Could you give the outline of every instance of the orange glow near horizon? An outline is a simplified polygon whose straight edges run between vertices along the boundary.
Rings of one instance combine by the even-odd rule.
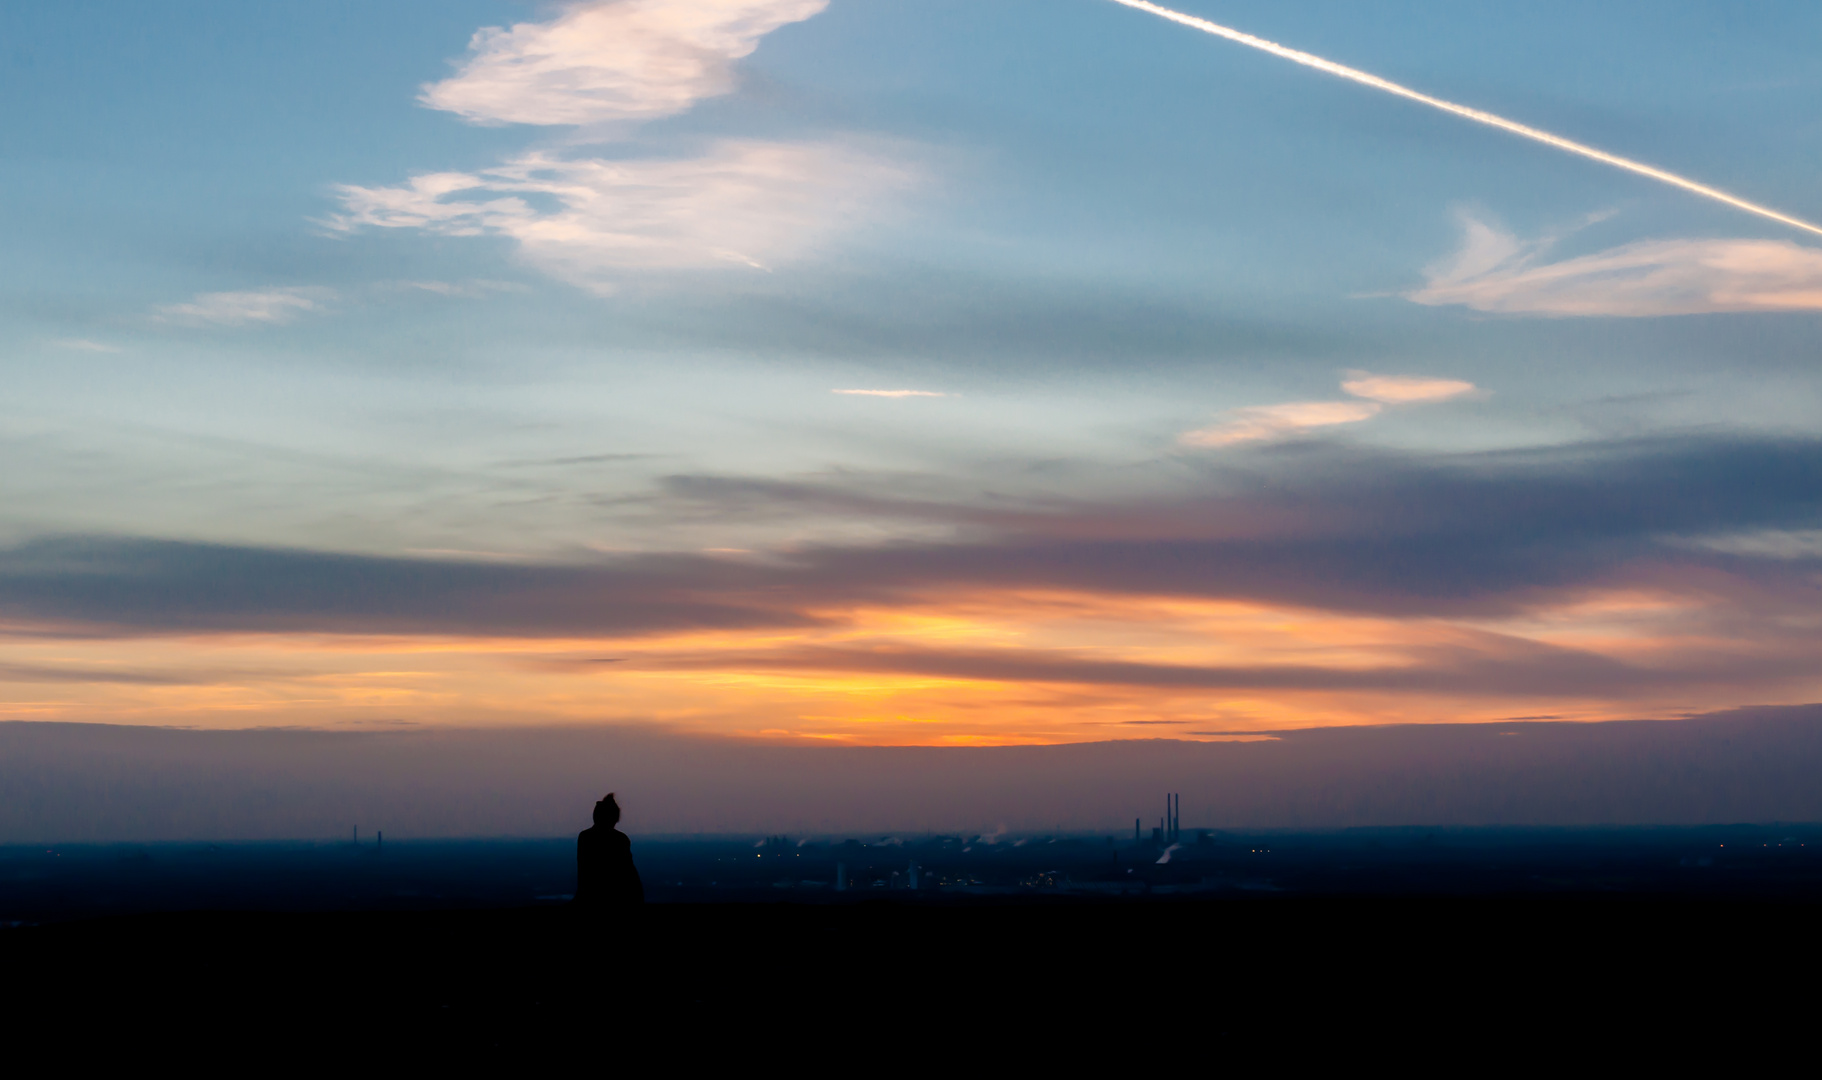
[[[820,612],[816,628],[689,632],[638,638],[484,638],[232,633],[130,638],[58,638],[10,627],[0,719],[81,721],[222,728],[277,726],[344,728],[644,723],[704,734],[865,744],[1000,745],[1162,737],[1208,739],[1317,726],[1419,722],[1488,722],[1521,717],[1599,720],[1674,715],[1739,704],[1813,700],[1821,680],[1796,663],[1791,673],[1742,679],[1679,677],[1699,660],[1766,646],[1703,632],[1701,603],[1684,597],[1616,592],[1593,595],[1498,622],[1344,615],[1236,602],[1063,593],[982,592],[922,606]],[[1602,666],[1617,663],[1639,676],[1614,687],[1600,686]],[[1240,673],[1226,682],[1192,674],[1212,669]],[[1595,671],[1588,686],[1574,684],[1582,670]]]

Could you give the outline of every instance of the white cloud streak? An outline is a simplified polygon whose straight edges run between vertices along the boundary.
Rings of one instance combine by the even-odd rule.
[[[813,17],[827,6],[827,0],[621,0],[617,2],[573,4],[552,21],[482,29],[470,41],[470,57],[454,77],[424,86],[419,100],[431,108],[453,112],[478,124],[580,125],[616,121],[642,121],[681,113],[701,99],[728,93],[735,85],[733,63],[751,54],[763,36],[784,25]]]
[[[1364,421],[1378,414],[1385,407],[1379,403],[1359,401],[1331,401],[1327,402],[1296,402],[1232,410],[1228,420],[1217,426],[1185,433],[1179,440],[1183,445],[1209,448],[1286,437],[1309,429]]]
[[[392,283],[390,288],[425,292],[444,297],[473,299],[499,293],[512,293],[529,291],[520,283],[479,279],[466,281],[456,282],[429,280],[405,280]]]
[[[123,352],[120,347],[87,339],[56,339],[48,343],[55,347],[70,350],[112,354]]]
[[[1687,542],[1692,546],[1750,558],[1767,558],[1785,560],[1808,560],[1822,558],[1822,530],[1762,530],[1697,539]]]
[[[1168,20],[1269,53],[1298,64],[1389,93],[1577,155],[1662,182],[1791,227],[1822,235],[1822,227],[1664,170],[1625,158],[1483,111],[1440,99],[1370,74],[1205,20],[1153,4],[1145,0],[1112,0],[1119,4],[1156,15]]]
[[[1551,240],[1525,242],[1484,222],[1466,216],[1463,245],[1453,258],[1428,272],[1426,285],[1405,295],[1410,300],[1430,306],[1460,305],[1486,312],[1560,317],[1593,316],[1643,317],[1732,312],[1822,311],[1822,251],[1783,241],[1728,239],[1678,239],[1638,242],[1583,256],[1548,262]]]
[[[344,185],[338,189],[345,210],[327,223],[341,232],[363,227],[414,228],[448,235],[509,237],[519,243],[522,256],[545,272],[601,293],[611,293],[629,272],[741,266],[764,269],[818,250],[835,229],[870,217],[878,197],[913,182],[910,170],[857,149],[833,144],[724,140],[699,157],[684,159],[566,159],[535,152],[476,173],[423,174],[400,186],[372,188]]]
[[[522,259],[546,273],[603,295],[614,293],[629,279],[654,272],[740,267],[764,270],[819,252],[837,231],[872,218],[887,195],[916,181],[915,171],[855,143],[724,139],[691,158],[612,158],[551,151],[527,153],[475,172],[426,173],[394,187],[339,186],[341,211],[324,223],[342,233],[367,228],[412,229],[453,236],[499,236],[515,241]],[[822,12],[828,0],[616,0],[570,4],[548,21],[481,30],[471,40],[471,54],[455,77],[423,87],[421,102],[483,124],[596,125],[590,138],[601,142],[608,125],[637,123],[685,111],[698,101],[735,88],[735,62],[752,53],[764,34]]]
[[[854,389],[835,389],[830,392],[839,395],[862,396],[890,398],[941,398],[955,396],[948,393],[905,389],[895,390]]]
[[[237,326],[251,324],[282,324],[291,322],[301,314],[320,311],[324,303],[335,295],[331,290],[312,287],[300,287],[250,291],[201,293],[188,302],[157,306],[152,310],[157,321],[189,325],[208,325]]]
[[[1311,429],[1364,422],[1395,406],[1436,403],[1478,393],[1478,387],[1466,381],[1415,376],[1390,376],[1354,371],[1341,384],[1343,390],[1354,397],[1368,400],[1297,402],[1233,409],[1223,423],[1179,435],[1178,442],[1184,446],[1211,448],[1290,437]]]
[[[1353,371],[1341,384],[1342,390],[1353,396],[1392,405],[1441,402],[1473,393],[1477,390],[1473,383],[1460,380],[1407,376],[1389,376]]]

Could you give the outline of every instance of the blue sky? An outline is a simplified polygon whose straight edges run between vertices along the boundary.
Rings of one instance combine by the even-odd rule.
[[[1804,575],[1819,549],[1804,455],[1822,407],[1816,370],[1822,265],[1816,238],[1669,187],[1408,103],[1106,1],[677,0],[672,3],[58,3],[0,10],[0,159],[5,400],[0,405],[0,541],[13,545],[10,616],[37,635],[68,623],[88,635],[109,616],[41,593],[45,545],[61,539],[373,558],[394,569],[479,560],[583,571],[644,557],[787,559],[802,551],[922,551],[1044,532],[1031,521],[1164,520],[1252,490],[1334,494],[1337,475],[1407,493],[1381,513],[1423,515],[1436,470],[1596,479],[1639,463],[1782,461],[1776,504],[1735,518],[1635,513],[1633,567],[1676,551],[1772,551],[1765,573]],[[1811,221],[1822,217],[1812,164],[1822,156],[1822,72],[1812,58],[1822,13],[1811,4],[1184,3],[1182,10],[1681,174]],[[1741,674],[1702,705],[1808,700],[1808,686]],[[1570,551],[1584,526],[1544,514],[1536,544]],[[1104,589],[1099,572],[1060,570],[1044,589]],[[1604,561],[1579,587],[1628,597]],[[1122,636],[1104,630],[1055,648],[1119,650]],[[1333,514],[1372,543],[1371,515],[1352,505]],[[1660,704],[1613,691],[1602,716]],[[260,632],[304,625],[279,600]],[[1552,596],[1554,626],[1593,601]],[[1763,649],[1805,656],[1796,627]],[[861,602],[862,591],[818,600],[820,614]],[[960,585],[947,578],[904,586],[921,597]],[[133,637],[176,631],[122,615]],[[1184,567],[1183,596],[1198,593],[1205,568]],[[1766,613],[1734,596],[1728,619]]]

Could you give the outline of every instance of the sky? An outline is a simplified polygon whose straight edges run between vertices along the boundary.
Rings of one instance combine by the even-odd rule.
[[[1228,740],[1341,725],[1654,718],[1822,700],[1822,237],[1105,0],[622,0],[131,4],[71,1],[0,8],[0,375],[0,718],[211,728],[470,728],[634,725],[697,736],[869,745],[1008,745],[1158,738]],[[1803,3],[1180,2],[1176,9],[1711,186],[1804,222],[1821,221],[1820,8]]]
[[[1126,740],[1040,746],[859,746],[682,735],[653,725],[322,730],[282,729],[195,730],[86,723],[0,723],[0,844],[271,840],[364,841],[473,837],[558,837],[582,829],[608,775],[625,812],[620,826],[636,838],[722,835],[897,839],[942,833],[1004,843],[1068,833],[1130,838],[1135,818],[1161,826],[1166,793],[1174,793],[1181,828],[1326,830],[1364,827],[1559,828],[1814,822],[1822,817],[1822,707],[1743,709],[1678,720],[1350,726],[1306,729],[1248,741]]]

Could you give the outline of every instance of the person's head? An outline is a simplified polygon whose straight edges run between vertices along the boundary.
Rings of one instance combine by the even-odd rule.
[[[615,799],[615,794],[611,792],[595,804],[593,812],[593,819],[596,825],[614,826],[620,820],[620,810]]]

